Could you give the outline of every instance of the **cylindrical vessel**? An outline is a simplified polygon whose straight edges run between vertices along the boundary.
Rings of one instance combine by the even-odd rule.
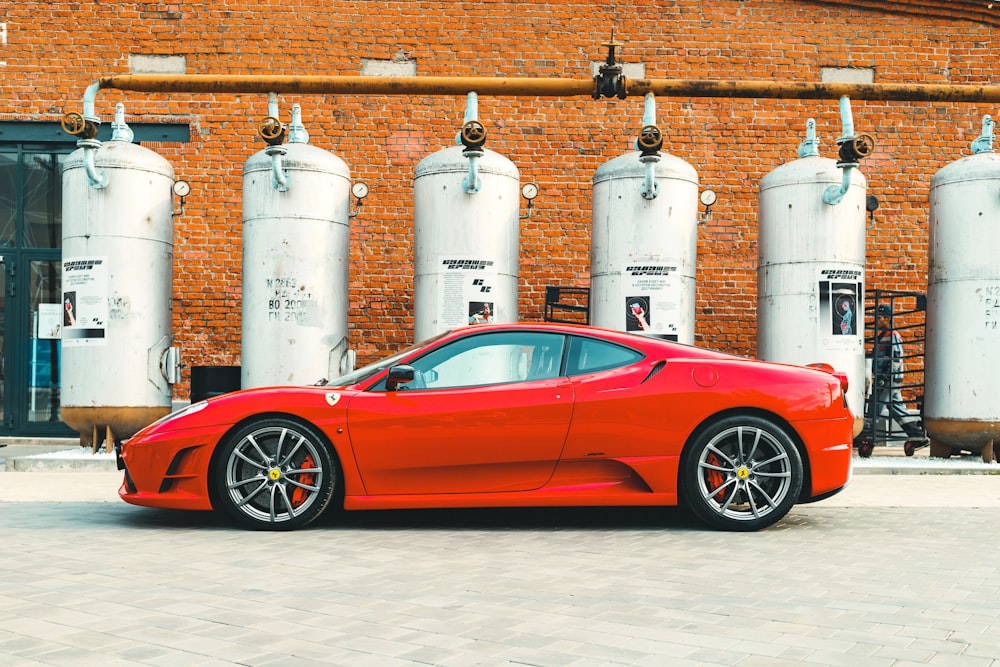
[[[866,206],[866,180],[857,168],[851,170],[848,188],[839,204],[825,204],[823,193],[829,188],[841,189],[844,175],[833,159],[811,156],[794,160],[771,171],[761,181],[759,199],[757,322],[757,356],[763,360],[795,364],[826,363],[849,376],[848,402],[855,415],[856,433],[863,427],[865,376],[864,319]]]
[[[932,179],[930,193],[929,263],[927,302],[925,389],[925,427],[931,439],[958,449],[979,451],[993,440],[1000,442],[1000,378],[996,364],[997,352],[1000,348],[1000,167],[1000,156],[989,151],[956,160],[939,170]]]
[[[155,152],[123,140],[115,140],[90,148],[80,148],[67,158],[63,171],[63,209],[61,419],[89,442],[96,428],[102,438],[109,427],[115,439],[122,440],[171,410],[172,392],[169,353],[172,344],[173,170],[169,163]],[[105,187],[92,187],[87,167],[88,151],[92,151],[94,173],[106,179]]]
[[[414,185],[414,337],[419,341],[459,326],[489,322],[505,323],[518,321],[519,179],[518,169],[509,159],[485,148],[481,157],[475,157],[475,173],[479,181],[478,192],[468,193],[462,183],[470,178],[470,159],[459,146],[444,149],[424,158],[416,167]]]
[[[243,249],[241,383],[243,388],[277,385],[309,384],[341,375],[349,370],[347,333],[350,189],[350,172],[345,162],[331,153],[303,142],[268,148],[251,156],[243,167]],[[284,184],[277,181],[275,170],[284,175]]]
[[[698,177],[695,169],[683,159],[664,153],[654,166],[656,197],[643,198],[643,186],[647,177],[647,167],[636,152],[610,160],[597,169],[593,178],[590,319],[592,325],[624,331],[647,332],[687,344],[694,342],[695,276],[697,248]]]

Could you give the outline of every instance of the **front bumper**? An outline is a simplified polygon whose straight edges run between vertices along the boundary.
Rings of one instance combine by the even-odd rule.
[[[151,507],[192,510],[210,510],[212,506],[209,489],[212,451],[227,427],[218,426],[206,428],[154,433],[131,439],[115,447],[118,468],[124,471],[124,479],[118,495],[127,503]]]

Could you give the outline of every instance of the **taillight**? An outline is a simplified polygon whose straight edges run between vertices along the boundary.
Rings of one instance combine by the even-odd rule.
[[[808,364],[808,367],[826,372],[834,376],[838,381],[843,394],[846,396],[849,385],[849,380],[847,374],[844,372],[835,370],[833,366],[824,362],[818,362],[816,363]]]

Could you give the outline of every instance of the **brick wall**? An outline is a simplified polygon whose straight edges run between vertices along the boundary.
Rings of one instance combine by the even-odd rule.
[[[822,67],[873,68],[875,83],[992,84],[997,50],[997,10],[978,2],[880,2],[747,0],[609,3],[574,0],[555,2],[424,2],[292,0],[279,4],[205,1],[201,2],[17,2],[0,8],[0,21],[7,24],[0,112],[20,120],[58,120],[65,111],[81,111],[83,88],[102,75],[129,73],[130,56],[182,56],[188,74],[359,74],[366,60],[407,60],[420,76],[588,77],[613,29],[623,60],[644,65],[646,78],[750,79],[819,82]],[[708,223],[699,229],[696,342],[747,356],[755,353],[756,247],[756,205],[759,180],[772,169],[794,158],[808,118],[816,118],[823,156],[834,157],[841,128],[837,101],[660,98],[656,109],[669,151],[696,166],[702,185],[720,194]],[[281,96],[282,118],[300,102],[312,144],[336,152],[373,191],[351,228],[350,335],[361,361],[409,341],[412,331],[412,181],[415,165],[426,155],[452,144],[466,107],[464,97]],[[190,122],[192,142],[154,146],[195,189],[177,223],[175,261],[175,332],[187,365],[239,363],[242,163],[265,146],[256,136],[256,123],[267,114],[267,98],[257,94],[155,94],[102,91],[97,97],[97,112],[110,121],[116,101],[125,101],[129,120]],[[478,110],[490,133],[488,147],[509,157],[543,191],[522,230],[521,319],[541,319],[545,284],[588,284],[591,177],[600,164],[629,150],[642,119],[643,100],[482,98]],[[869,285],[892,289],[926,289],[928,190],[934,171],[967,153],[990,104],[853,102],[855,127],[876,136],[879,149],[861,166],[882,205],[868,237]]]

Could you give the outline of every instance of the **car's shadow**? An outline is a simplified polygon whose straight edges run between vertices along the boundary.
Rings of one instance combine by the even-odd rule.
[[[629,529],[633,530],[675,528],[681,529],[702,528],[700,524],[686,512],[674,507],[657,507],[645,508],[574,507],[570,508],[491,508],[359,511],[352,512],[336,511],[316,521],[316,528],[343,528],[373,530],[447,529],[452,530],[598,530]]]
[[[468,530],[472,531],[571,530],[705,530],[704,526],[686,512],[675,507],[609,508],[574,507],[570,508],[515,508],[328,511],[304,530]],[[124,507],[108,515],[107,520],[136,528],[235,530],[241,529],[223,513]]]

